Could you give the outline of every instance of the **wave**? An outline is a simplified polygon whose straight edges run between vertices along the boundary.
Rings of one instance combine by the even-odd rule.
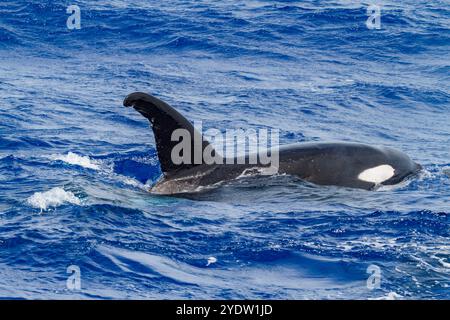
[[[450,266],[448,241],[450,173],[448,146],[448,62],[444,59],[448,46],[449,12],[443,2],[383,1],[380,31],[366,29],[366,5],[347,1],[320,2],[316,1],[208,1],[80,0],[81,30],[67,30],[66,4],[49,1],[4,0],[0,2],[0,190],[0,263],[0,296],[34,298],[243,298],[448,298]],[[425,168],[418,177],[375,192],[308,184],[288,176],[248,177],[208,190],[180,197],[155,196],[146,191],[162,175],[149,123],[132,109],[122,108],[123,97],[133,91],[146,91],[165,99],[193,121],[200,120],[215,128],[279,128],[281,144],[303,141],[345,140],[392,146],[406,152]],[[83,292],[64,291],[65,263],[80,265],[83,277]],[[382,289],[369,292],[366,287],[367,265],[378,264],[383,272]],[[57,208],[59,214],[24,214],[31,211],[40,212]]]

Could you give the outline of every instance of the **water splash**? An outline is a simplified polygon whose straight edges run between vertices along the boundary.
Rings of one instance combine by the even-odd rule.
[[[41,210],[41,212],[53,207],[55,208],[65,203],[69,203],[77,205],[81,205],[81,200],[75,196],[72,192],[66,191],[59,187],[57,187],[45,192],[37,192],[27,199],[27,203],[32,207],[37,208]]]
[[[62,161],[69,164],[74,165],[80,166],[86,168],[96,170],[100,170],[100,168],[97,161],[91,159],[87,156],[83,156],[76,154],[72,152],[69,152],[65,155],[52,155],[50,158],[53,160],[57,160]]]

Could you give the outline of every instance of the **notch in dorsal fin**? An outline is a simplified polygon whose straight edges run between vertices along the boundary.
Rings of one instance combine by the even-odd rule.
[[[201,157],[201,163],[195,163],[194,152],[199,151],[201,142],[201,149],[202,155],[205,148],[210,145],[208,141],[204,140],[200,132],[198,132],[190,122],[172,107],[166,103],[148,94],[140,92],[136,92],[127,96],[122,104],[127,107],[131,106],[149,120],[152,126],[156,142],[157,150],[162,170],[165,175],[170,175],[182,169],[188,169],[198,165],[203,164],[203,157]],[[180,141],[171,141],[172,133],[177,129],[184,129],[189,132],[191,139],[190,143],[191,149],[191,161],[188,163],[174,164],[171,158],[172,150]],[[198,141],[196,146],[194,141]]]

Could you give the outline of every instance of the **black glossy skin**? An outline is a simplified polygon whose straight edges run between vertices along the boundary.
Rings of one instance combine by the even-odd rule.
[[[418,172],[421,167],[410,159],[406,154],[388,147],[376,147],[354,143],[303,143],[283,146],[278,149],[279,159],[278,173],[297,176],[302,179],[320,185],[331,185],[370,190],[375,187],[375,183],[358,180],[358,175],[365,170],[382,165],[389,165],[394,168],[394,176],[381,184],[388,185],[397,184],[407,177]],[[169,194],[193,191],[196,187],[207,186],[237,178],[247,171],[251,174],[253,169],[268,167],[263,165],[236,164],[237,160],[231,162],[235,164],[216,164],[212,165],[202,164],[195,165],[191,164],[174,165],[170,158],[170,153],[174,145],[179,142],[171,142],[171,135],[174,130],[180,128],[188,129],[191,135],[201,135],[194,128],[191,123],[174,109],[157,98],[139,92],[128,95],[124,101],[124,106],[132,106],[151,122],[154,133],[164,178],[156,184],[152,190],[159,193]],[[202,140],[202,149],[209,145],[208,141]]]
[[[394,176],[381,184],[388,185],[397,184],[407,177],[415,173],[420,170],[420,166],[414,162],[405,154],[397,150],[386,147],[375,147],[362,144],[352,143],[308,143],[287,146],[280,149],[280,173],[285,173],[298,176],[303,179],[310,182],[321,185],[332,185],[356,188],[369,189],[376,187],[374,183],[363,181],[358,179],[358,175],[366,169],[373,168],[382,165],[389,165],[394,168]]]
[[[389,165],[395,169],[394,176],[381,184],[386,185],[393,185],[418,172],[421,167],[410,159],[406,154],[391,148],[383,147],[375,147],[353,143],[305,143],[282,146],[279,150],[279,164],[278,173],[297,176],[303,180],[320,185],[330,185],[371,190],[375,187],[375,183],[363,181],[358,178],[359,174],[367,169],[383,165]],[[173,179],[197,176],[207,172],[200,178],[190,182],[198,186],[205,186],[237,178],[242,175],[248,169],[250,175],[253,168],[258,167],[263,168],[268,166],[241,164],[219,164],[217,165],[203,165],[179,172],[169,178]]]

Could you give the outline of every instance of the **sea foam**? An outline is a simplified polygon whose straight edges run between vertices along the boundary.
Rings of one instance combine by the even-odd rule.
[[[75,196],[72,192],[66,191],[59,187],[57,187],[45,192],[35,192],[32,196],[28,198],[27,203],[31,206],[40,209],[42,211],[46,210],[51,207],[57,207],[65,203],[72,203],[70,204],[80,205],[81,203],[80,199]]]
[[[76,154],[72,152],[69,152],[65,155],[52,155],[51,158],[53,160],[57,160],[65,162],[72,165],[77,165],[82,167],[91,169],[95,170],[99,170],[100,168],[96,161],[91,159],[87,156],[81,156]]]

